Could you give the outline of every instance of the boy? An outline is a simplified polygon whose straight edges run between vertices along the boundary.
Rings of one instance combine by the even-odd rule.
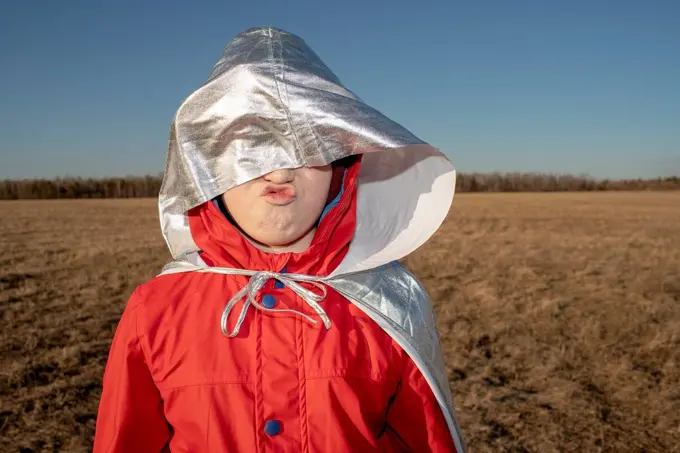
[[[162,231],[173,258],[158,277],[138,287],[130,298],[115,334],[106,369],[95,437],[94,453],[211,452],[463,452],[444,367],[434,315],[426,293],[414,277],[396,262],[423,244],[438,229],[451,207],[456,173],[446,157],[370,107],[349,91],[300,38],[274,28],[257,28],[241,33],[228,44],[208,81],[181,104],[173,123],[164,179],[159,198]]]

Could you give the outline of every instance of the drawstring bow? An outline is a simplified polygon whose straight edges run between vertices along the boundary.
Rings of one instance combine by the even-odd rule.
[[[326,329],[330,329],[331,325],[330,319],[319,303],[327,297],[327,291],[321,278],[302,274],[284,274],[267,271],[256,271],[226,268],[212,268],[201,271],[229,275],[241,275],[250,277],[248,283],[231,298],[224,308],[221,316],[220,325],[222,334],[230,338],[234,337],[238,334],[251,304],[258,309],[267,312],[291,313],[301,316],[313,324],[319,323],[312,317],[299,311],[291,309],[280,309],[268,308],[259,303],[256,296],[266,283],[272,279],[278,280],[282,284],[293,291],[313,309],[321,319]],[[227,321],[234,306],[245,298],[245,300],[235,326],[231,332],[228,331]],[[320,295],[304,287],[299,283],[308,283],[320,290]]]

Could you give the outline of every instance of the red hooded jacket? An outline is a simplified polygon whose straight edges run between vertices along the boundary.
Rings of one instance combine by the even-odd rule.
[[[184,273],[159,276],[136,289],[124,311],[113,340],[105,373],[94,444],[94,453],[148,453],[170,451],[174,453],[263,452],[456,452],[442,412],[429,386],[410,358],[374,321],[331,288],[322,304],[333,325],[328,331],[321,323],[315,325],[295,313],[274,313],[250,308],[238,335],[228,339],[219,331],[220,315],[227,301],[247,283],[247,277],[206,273]],[[212,203],[206,203],[189,212],[191,233],[204,261],[215,266],[326,276],[341,262],[351,242],[356,222],[358,161],[347,170],[341,199],[322,218],[310,248],[302,253],[268,254],[252,246]],[[264,306],[293,309],[315,317],[314,313],[295,293],[272,280],[257,294]],[[229,316],[229,329],[233,328],[237,315]]]

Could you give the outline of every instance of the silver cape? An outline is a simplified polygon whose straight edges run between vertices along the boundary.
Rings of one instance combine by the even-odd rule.
[[[174,261],[164,266],[163,273],[192,272],[214,272],[251,275],[251,285],[273,277],[246,270],[209,268],[201,260],[190,232],[187,211],[222,194],[233,187],[278,169],[325,165],[354,154],[364,154],[358,183],[357,226],[348,254],[338,268],[328,277],[298,276],[299,281],[313,281],[329,285],[373,318],[411,357],[429,383],[446,419],[457,450],[464,452],[449,388],[433,308],[427,293],[415,277],[394,261],[410,253],[431,237],[447,215],[454,194],[455,170],[446,156],[373,108],[349,91],[301,38],[275,28],[255,28],[240,34],[227,45],[207,81],[181,104],[172,124],[165,173],[159,197],[160,226]],[[284,277],[294,288],[296,277],[286,273]]]

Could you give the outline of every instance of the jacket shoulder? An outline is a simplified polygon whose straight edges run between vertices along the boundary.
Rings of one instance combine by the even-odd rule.
[[[183,294],[190,287],[189,283],[196,278],[196,274],[187,272],[188,273],[176,273],[156,276],[142,283],[135,288],[130,297],[126,306],[126,310],[133,310],[139,307],[151,305],[161,304],[165,301],[171,300]]]

